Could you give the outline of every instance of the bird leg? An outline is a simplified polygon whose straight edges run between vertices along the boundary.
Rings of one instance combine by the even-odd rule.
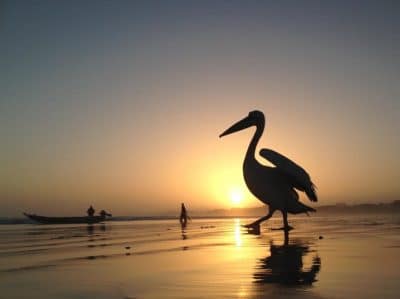
[[[253,222],[249,224],[245,225],[242,226],[248,229],[259,232],[260,230],[260,223],[271,218],[274,212],[274,210],[269,210],[269,213],[265,216],[264,216]]]
[[[293,229],[293,227],[292,227],[288,224],[287,213],[286,211],[282,211],[283,219],[284,227],[282,229],[285,231],[289,231]]]

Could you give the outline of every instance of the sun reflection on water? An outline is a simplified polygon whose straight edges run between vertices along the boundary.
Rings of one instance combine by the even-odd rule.
[[[237,247],[241,247],[242,245],[241,230],[240,219],[235,219],[234,233],[235,237],[235,243]]]

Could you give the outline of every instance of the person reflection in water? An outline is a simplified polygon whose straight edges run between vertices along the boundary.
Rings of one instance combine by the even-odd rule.
[[[316,254],[313,256],[310,268],[306,269],[303,268],[303,257],[313,252],[308,245],[303,244],[299,241],[289,244],[288,240],[285,237],[285,244],[280,246],[276,245],[275,246],[271,240],[270,247],[270,256],[259,260],[256,273],[254,275],[255,283],[265,284],[274,283],[285,285],[310,285],[316,281],[316,277],[321,268],[321,258]]]
[[[88,208],[87,213],[87,214],[89,217],[93,217],[95,212],[94,207],[93,209],[92,205]]]

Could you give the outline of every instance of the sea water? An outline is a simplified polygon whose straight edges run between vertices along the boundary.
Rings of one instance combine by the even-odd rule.
[[[290,224],[295,227],[286,239],[282,230],[270,230],[282,226],[282,218],[276,217],[263,224],[260,235],[249,234],[242,226],[254,219],[194,219],[183,229],[177,220],[111,221],[94,225],[48,225],[28,224],[0,225],[0,298],[8,299],[21,298],[194,298],[400,298],[400,215],[346,215],[290,217]]]

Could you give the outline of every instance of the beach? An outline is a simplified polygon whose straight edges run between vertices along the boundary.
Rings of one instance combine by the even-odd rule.
[[[284,232],[270,229],[282,226],[281,217],[275,217],[263,224],[260,235],[250,234],[241,226],[253,219],[235,218],[213,219],[193,219],[184,230],[176,220],[113,221],[92,225],[40,225],[34,224],[0,225],[0,298],[166,298],[394,298],[399,298],[400,288],[398,281],[400,274],[400,216],[388,214],[370,215],[301,216],[288,218],[294,228],[285,243]]]

